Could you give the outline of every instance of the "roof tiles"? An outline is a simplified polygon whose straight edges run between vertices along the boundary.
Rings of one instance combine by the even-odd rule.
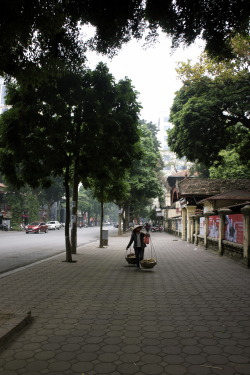
[[[221,193],[236,190],[241,190],[250,192],[250,179],[225,179],[193,178],[187,177],[182,180],[177,182],[179,195],[180,196],[196,195],[201,196],[209,196],[221,194]]]

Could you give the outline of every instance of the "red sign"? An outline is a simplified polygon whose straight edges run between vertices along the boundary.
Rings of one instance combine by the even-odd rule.
[[[233,214],[231,215],[226,215],[225,220],[225,226],[224,239],[228,241],[237,243],[242,244],[243,244],[244,235],[243,230],[243,215],[241,214]]]

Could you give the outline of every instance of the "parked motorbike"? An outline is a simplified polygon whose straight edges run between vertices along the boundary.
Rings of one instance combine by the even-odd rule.
[[[8,225],[4,224],[1,224],[0,226],[0,230],[4,231],[8,231],[9,229]]]
[[[81,229],[84,228],[88,228],[88,225],[86,224],[83,224],[79,225],[80,230]]]
[[[163,228],[163,227],[159,225],[154,225],[156,226],[152,226],[151,229],[152,232],[162,232]]]

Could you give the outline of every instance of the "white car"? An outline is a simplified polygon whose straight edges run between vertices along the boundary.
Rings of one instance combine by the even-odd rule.
[[[61,228],[61,224],[57,221],[50,221],[46,223],[48,227],[49,230],[54,230],[58,229],[58,230]]]

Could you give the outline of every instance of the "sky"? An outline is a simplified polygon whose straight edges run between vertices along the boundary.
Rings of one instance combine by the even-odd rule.
[[[176,92],[182,85],[181,81],[177,80],[177,74],[175,70],[179,61],[195,60],[203,50],[202,46],[202,42],[197,42],[192,46],[179,48],[173,53],[171,49],[171,39],[160,32],[159,42],[150,47],[144,48],[143,41],[139,41],[133,40],[123,47],[117,56],[115,56],[112,60],[104,56],[91,53],[87,53],[90,68],[93,70],[99,61],[107,63],[111,74],[115,77],[116,81],[127,77],[131,80],[135,90],[139,92],[138,99],[142,106],[141,115],[141,119],[145,120],[149,122],[157,123],[160,116],[164,113],[164,116],[168,116]]]

